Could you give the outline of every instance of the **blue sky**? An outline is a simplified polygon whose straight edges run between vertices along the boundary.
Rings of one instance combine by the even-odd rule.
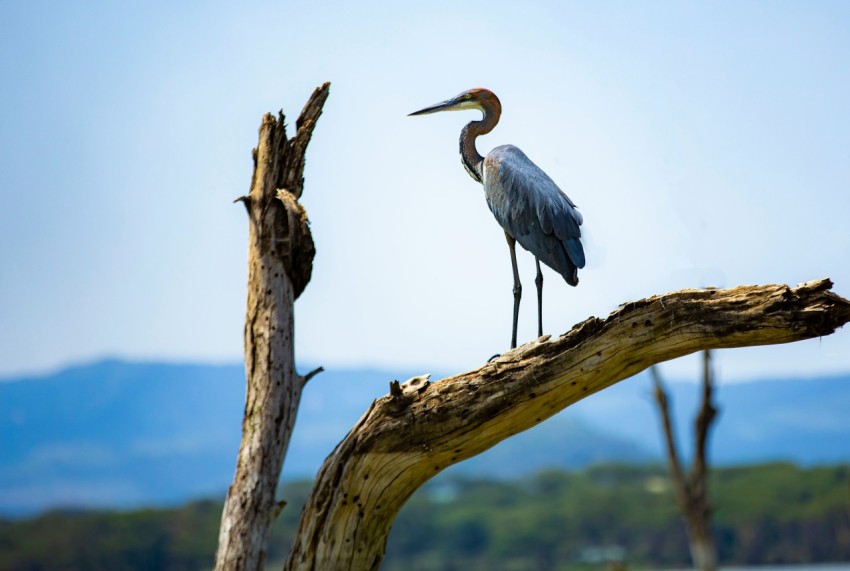
[[[838,293],[850,297],[850,5],[843,2],[537,2],[328,3],[2,2],[0,6],[0,193],[0,375],[43,370],[108,355],[147,359],[227,361],[241,358],[247,224],[242,208],[230,202],[247,191],[260,116],[282,108],[293,122],[313,87],[331,80],[331,94],[307,155],[305,202],[318,248],[313,280],[296,306],[298,359],[330,365],[373,365],[453,371],[477,366],[510,341],[512,272],[503,235],[456,154],[459,131],[475,112],[408,118],[405,114],[478,85],[494,90],[503,102],[503,119],[494,132],[478,141],[482,154],[498,144],[515,143],[558,182],[584,212],[589,264],[578,288],[569,288],[552,271],[546,272],[544,330],[559,334],[590,315],[604,316],[624,301],[686,287],[798,282],[830,276]],[[787,346],[722,352],[718,362],[724,379],[850,370],[850,333],[841,330],[832,337]],[[525,293],[519,337],[527,341],[536,335],[532,256],[519,252]],[[693,375],[697,364],[687,359],[667,366],[672,375]]]

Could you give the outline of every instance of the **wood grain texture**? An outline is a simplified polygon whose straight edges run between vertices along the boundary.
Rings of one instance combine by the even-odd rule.
[[[244,343],[247,390],[241,442],[233,484],[229,488],[222,515],[216,563],[216,570],[260,570],[264,564],[270,529],[282,506],[275,501],[277,485],[306,379],[296,373],[293,345],[294,325],[293,312],[294,302],[310,280],[315,250],[306,213],[297,200],[303,192],[304,152],[329,91],[329,84],[325,84],[314,91],[297,122],[296,134],[288,140],[282,111],[276,119],[270,113],[263,117],[259,132],[259,144],[253,152],[254,168],[249,195],[237,199],[245,204],[249,218],[248,289]]]
[[[415,490],[445,467],[485,451],[502,440],[539,423],[581,399],[629,377],[654,364],[702,350],[784,343],[828,335],[850,320],[850,302],[830,292],[831,282],[825,279],[790,288],[784,285],[746,286],[725,290],[685,290],[628,303],[604,319],[590,318],[556,339],[544,337],[504,354],[479,369],[434,382],[418,376],[374,402],[323,464],[303,512],[286,570],[378,569],[383,559],[387,536],[396,514]]]

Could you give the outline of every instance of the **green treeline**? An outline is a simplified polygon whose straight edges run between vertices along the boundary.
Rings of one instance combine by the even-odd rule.
[[[399,515],[390,537],[383,570],[518,570],[590,568],[607,557],[622,557],[631,567],[680,566],[689,562],[685,533],[673,502],[666,473],[661,467],[603,465],[576,472],[550,471],[524,480],[501,482],[440,477],[418,492]],[[847,466],[803,469],[786,463],[718,469],[712,479],[720,559],[723,564],[807,563],[850,560],[850,470]],[[198,570],[212,567],[222,503],[204,500],[176,509],[141,510],[129,512],[54,512],[25,521],[0,521],[0,570],[74,569],[79,570]],[[269,559],[277,565],[286,555],[309,483],[287,485],[283,494],[289,503],[275,529]]]

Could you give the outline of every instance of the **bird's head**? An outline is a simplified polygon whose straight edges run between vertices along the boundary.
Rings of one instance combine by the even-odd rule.
[[[490,112],[494,112],[498,115],[501,110],[501,106],[499,100],[493,92],[483,88],[473,88],[462,93],[450,99],[409,114],[409,116],[425,115],[442,111],[452,111],[472,109],[478,109],[485,113]]]

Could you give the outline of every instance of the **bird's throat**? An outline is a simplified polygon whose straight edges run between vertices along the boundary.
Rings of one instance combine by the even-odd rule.
[[[466,125],[461,134],[460,141],[460,152],[463,164],[470,176],[478,182],[482,182],[482,172],[483,158],[478,152],[475,144],[475,140],[481,133],[481,127],[482,121],[476,121]]]

